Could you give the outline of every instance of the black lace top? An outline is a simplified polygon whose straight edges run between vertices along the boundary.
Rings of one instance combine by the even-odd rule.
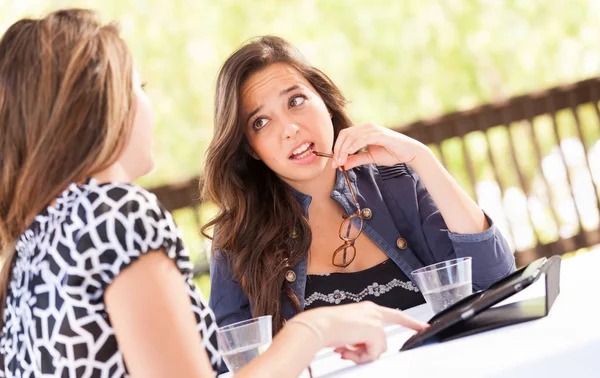
[[[365,270],[352,273],[335,273],[320,275],[321,274],[308,275],[307,279],[305,303],[305,310],[325,306],[330,306],[364,301],[369,300],[380,305],[391,308],[406,309],[422,304],[425,300],[417,288],[400,268],[389,259],[381,263]]]

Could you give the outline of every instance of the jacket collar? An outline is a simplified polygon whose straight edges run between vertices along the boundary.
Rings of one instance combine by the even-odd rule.
[[[345,177],[341,169],[337,169],[335,182],[333,190],[331,194],[332,198],[336,194],[341,194],[345,196],[351,196],[350,192],[347,185]],[[288,185],[291,191],[301,204],[305,212],[308,212],[308,209],[312,201],[312,197],[299,191]],[[354,189],[357,194],[358,190],[356,183],[357,175],[354,169],[349,169],[347,172]]]

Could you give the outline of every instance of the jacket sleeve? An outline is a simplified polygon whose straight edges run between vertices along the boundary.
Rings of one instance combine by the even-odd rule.
[[[221,327],[240,321],[246,320],[252,318],[252,316],[249,299],[239,283],[234,281],[232,272],[226,258],[222,255],[220,251],[216,251],[211,257],[210,262],[210,269],[211,287],[209,301],[209,306],[215,314],[217,325]]]
[[[507,242],[491,218],[484,212],[490,227],[482,232],[471,234],[459,234],[450,232],[437,206],[417,174],[414,170],[408,169],[415,180],[418,207],[423,231],[428,246],[436,261],[440,262],[448,259],[468,256],[472,257],[472,273],[473,285],[475,289],[485,289],[498,280],[504,277],[516,269],[514,256]]]

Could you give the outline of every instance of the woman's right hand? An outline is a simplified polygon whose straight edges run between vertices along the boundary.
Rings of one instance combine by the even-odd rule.
[[[315,325],[321,332],[324,338],[325,347],[332,347],[345,359],[351,360],[357,363],[366,363],[377,359],[381,354],[387,350],[387,344],[383,326],[387,324],[398,324],[418,331],[428,328],[428,324],[412,319],[401,311],[380,306],[370,302],[366,301],[358,303],[312,310],[296,315],[301,319]]]
[[[331,347],[345,359],[351,360],[357,363],[366,363],[377,359],[388,348],[383,326],[387,324],[398,324],[416,330],[426,329],[428,325],[412,319],[400,311],[379,306],[371,302],[360,302],[360,303],[315,309],[300,313],[290,320],[274,338],[272,343],[265,353],[254,360],[237,373],[235,377],[297,377],[310,363],[320,348]]]

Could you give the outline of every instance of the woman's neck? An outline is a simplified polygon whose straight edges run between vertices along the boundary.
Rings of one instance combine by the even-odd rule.
[[[93,175],[94,178],[100,183],[114,182],[129,183],[132,181],[123,166],[117,162],[105,169]]]

